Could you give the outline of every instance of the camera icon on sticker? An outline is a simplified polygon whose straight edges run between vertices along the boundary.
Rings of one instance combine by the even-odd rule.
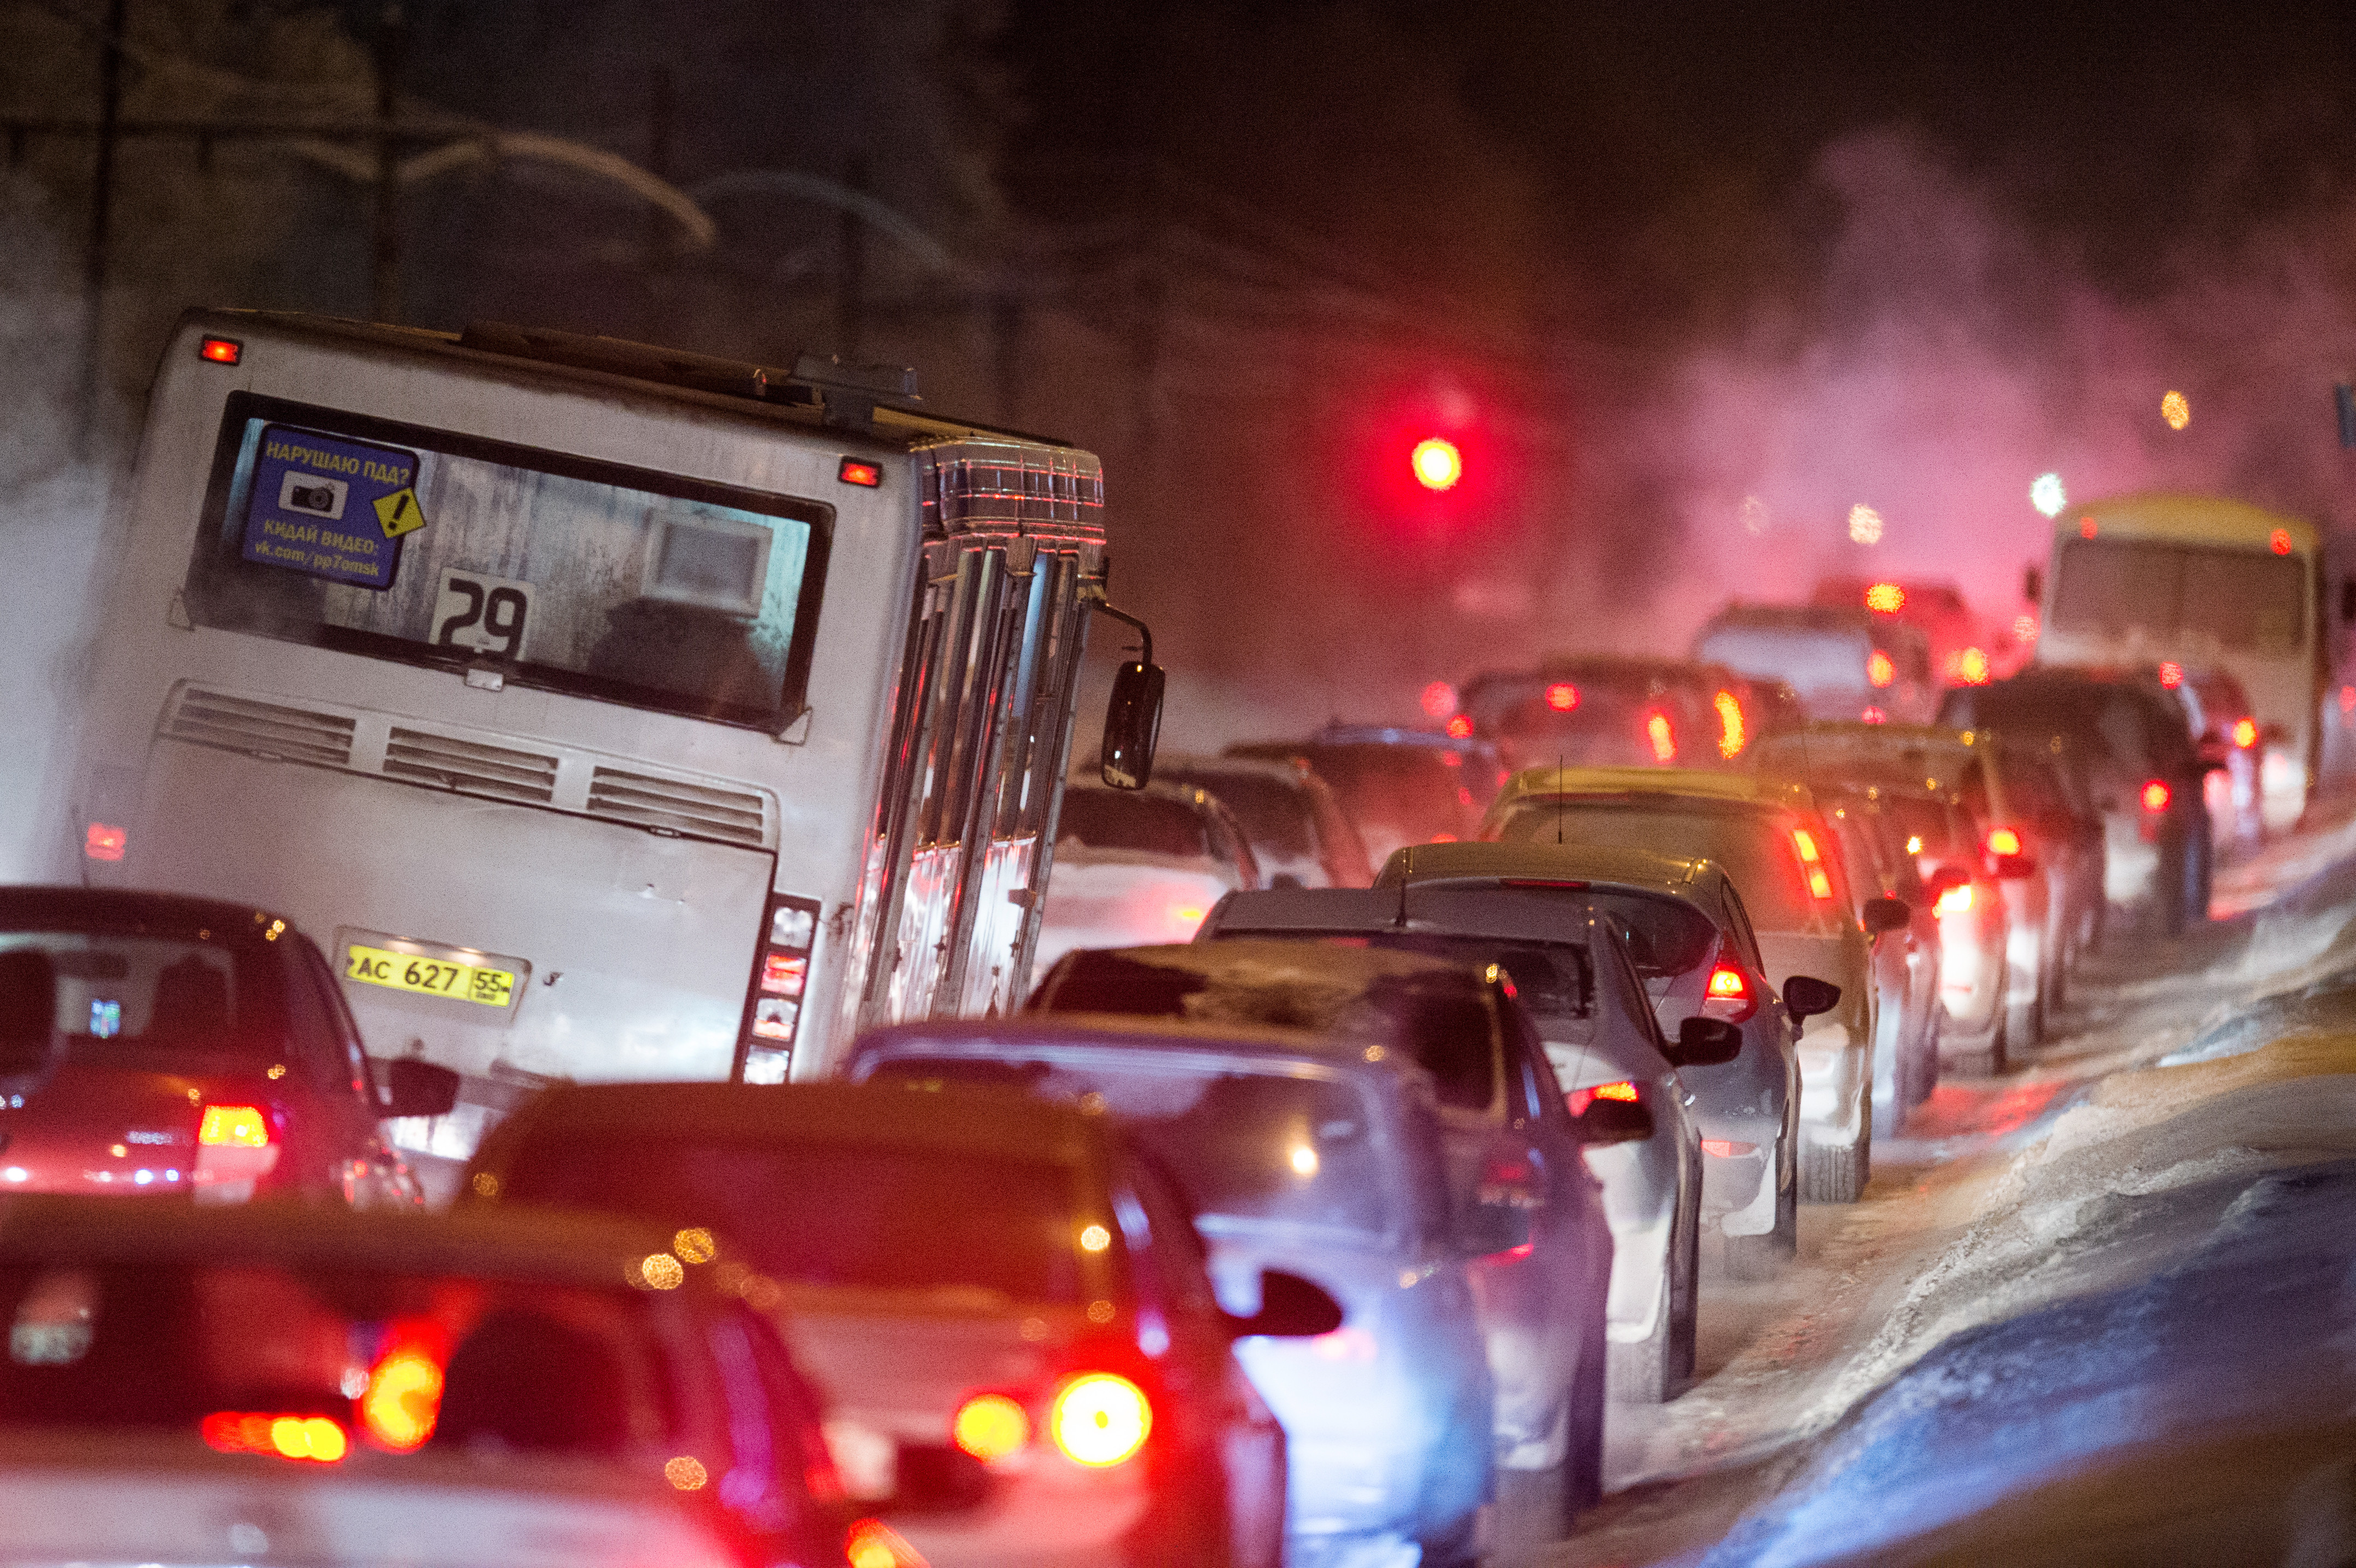
[[[344,512],[348,490],[348,482],[311,473],[291,470],[284,474],[278,504],[282,510],[333,521],[340,520]]]

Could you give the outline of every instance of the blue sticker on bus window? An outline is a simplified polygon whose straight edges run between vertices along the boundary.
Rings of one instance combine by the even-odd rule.
[[[330,581],[381,590],[392,585],[404,536],[426,525],[414,491],[419,457],[412,451],[272,424],[262,430],[247,503],[241,555],[250,562],[291,569]]]

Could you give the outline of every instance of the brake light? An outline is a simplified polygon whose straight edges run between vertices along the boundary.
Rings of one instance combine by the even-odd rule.
[[[1576,686],[1569,682],[1555,682],[1546,686],[1543,698],[1547,706],[1556,712],[1568,713],[1576,709],[1580,701],[1580,693]]]
[[[1869,685],[1877,689],[1889,687],[1895,682],[1896,672],[1894,662],[1887,653],[1878,649],[1870,652],[1867,660],[1867,676]]]
[[[1469,717],[1461,714],[1451,718],[1445,725],[1445,733],[1451,738],[1462,739],[1470,737],[1472,733],[1472,725]]]
[[[253,1149],[267,1148],[273,1140],[267,1120],[261,1108],[251,1106],[212,1105],[205,1108],[198,1137],[200,1145]]]
[[[1986,650],[1976,646],[1965,648],[1956,657],[1955,674],[1960,683],[1967,685],[1979,685],[1990,683],[1992,676],[1990,662]]]
[[[1721,724],[1719,748],[1722,758],[1730,760],[1740,753],[1747,743],[1746,725],[1742,709],[1739,702],[1730,692],[1721,690],[1713,696],[1713,703]]]
[[[1031,1440],[1030,1417],[1019,1402],[1003,1394],[987,1393],[968,1398],[958,1409],[952,1422],[952,1437],[958,1448],[986,1465],[1020,1450]]]
[[[1645,722],[1645,733],[1655,761],[1664,765],[1674,762],[1676,757],[1676,748],[1673,731],[1668,718],[1664,714],[1655,713],[1648,716]]]
[[[2272,553],[2277,555],[2289,555],[2294,546],[2292,539],[2287,530],[2277,528],[2270,532],[2269,545]]]
[[[2258,727],[2254,718],[2244,717],[2235,722],[2231,730],[2231,737],[2233,745],[2238,748],[2248,749],[2254,747],[2258,738]]]
[[[1592,1102],[1601,1099],[1638,1103],[1640,1097],[1637,1085],[1629,1079],[1566,1091],[1566,1105],[1572,1116],[1581,1115]]]
[[[1937,918],[1967,913],[1973,907],[1973,885],[1966,882],[1948,888],[1940,893],[1934,902],[1933,912]]]
[[[1705,1155],[1728,1159],[1756,1153],[1757,1145],[1735,1140],[1702,1139],[1699,1144]]]
[[[853,1523],[845,1535],[845,1560],[850,1568],[927,1568],[926,1561],[910,1543],[889,1526],[877,1520],[864,1519]]]
[[[85,840],[85,854],[89,859],[117,863],[123,859],[127,846],[127,832],[120,827],[100,822],[91,822],[87,825]]]
[[[2156,813],[2166,810],[2172,797],[2172,791],[2165,781],[2156,779],[2147,781],[2140,792],[2140,801],[2145,811]]]
[[[866,488],[879,488],[883,481],[883,472],[879,465],[846,456],[839,463],[839,482]]]
[[[199,356],[204,360],[227,365],[238,365],[241,357],[241,344],[239,340],[218,337],[207,337],[200,340]]]
[[[333,1464],[345,1458],[349,1443],[342,1426],[328,1417],[227,1412],[207,1414],[200,1423],[200,1436],[207,1445],[219,1452],[270,1455],[292,1460]]]
[[[1869,705],[1860,712],[1860,721],[1869,725],[1879,725],[1887,723],[1887,713],[1878,705]]]
[[[1906,595],[1902,586],[1895,583],[1882,582],[1870,585],[1866,590],[1864,599],[1866,607],[1875,612],[1894,615],[1902,610],[1906,602]]]
[[[1791,837],[1801,860],[1810,895],[1816,900],[1823,901],[1832,898],[1833,888],[1812,833],[1804,829],[1793,829]]]
[[[2162,687],[2172,690],[2180,687],[2185,677],[2181,664],[2173,660],[2162,660],[2158,667],[2158,678]]]
[[[1745,1000],[1751,995],[1747,983],[1740,971],[1729,965],[1721,964],[1713,969],[1708,980],[1707,993],[1712,1000]]]
[[[1068,1381],[1055,1398],[1050,1412],[1049,1429],[1056,1446],[1074,1462],[1091,1468],[1105,1468],[1123,1463],[1141,1449],[1153,1423],[1151,1404],[1141,1389],[1128,1380],[1114,1374],[1098,1372],[1080,1375]]]
[[[361,1420],[370,1437],[385,1448],[401,1454],[423,1447],[436,1424],[444,1384],[443,1368],[423,1348],[406,1344],[385,1354],[370,1371],[368,1385],[359,1401]]]
[[[1990,830],[1987,836],[1986,848],[1988,854],[2001,856],[2016,856],[2022,854],[2022,841],[2019,832],[2008,827],[1997,827]]]

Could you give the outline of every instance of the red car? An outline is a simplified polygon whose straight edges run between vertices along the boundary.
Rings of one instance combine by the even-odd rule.
[[[384,1117],[445,1113],[455,1101],[456,1074],[420,1060],[391,1063],[389,1092],[380,1092],[337,983],[316,944],[279,916],[249,906],[146,892],[24,886],[0,888],[0,1190],[187,1197],[230,1203],[263,1194],[339,1199],[357,1206],[420,1203],[418,1184],[381,1132]]]

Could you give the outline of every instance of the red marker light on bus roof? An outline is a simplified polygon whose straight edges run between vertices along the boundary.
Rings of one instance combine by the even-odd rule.
[[[1469,738],[1472,733],[1472,725],[1469,716],[1459,714],[1449,719],[1445,726],[1445,732],[1450,737],[1460,739]]]
[[[2180,664],[2172,660],[2164,660],[2158,666],[2158,675],[2159,682],[2165,688],[2175,689],[2181,685],[2185,674]]]
[[[1580,701],[1580,694],[1576,686],[1569,682],[1553,682],[1545,689],[1544,699],[1547,707],[1555,711],[1567,713],[1575,710]]]
[[[1866,607],[1874,612],[1894,615],[1904,609],[1907,596],[1902,586],[1897,583],[1879,582],[1870,585],[1865,591],[1864,600]]]
[[[880,465],[846,456],[841,460],[838,477],[841,482],[868,488],[879,488],[883,481],[883,474]]]
[[[199,356],[205,360],[228,365],[235,365],[241,362],[241,344],[239,340],[216,337],[207,337],[200,340]]]
[[[2278,555],[2288,555],[2293,550],[2293,541],[2287,530],[2280,528],[2272,530],[2269,538],[2269,546],[2273,553]]]
[[[2096,520],[2090,515],[2082,518],[2080,527],[2081,536],[2085,539],[2092,540],[2097,537],[2099,530]]]

